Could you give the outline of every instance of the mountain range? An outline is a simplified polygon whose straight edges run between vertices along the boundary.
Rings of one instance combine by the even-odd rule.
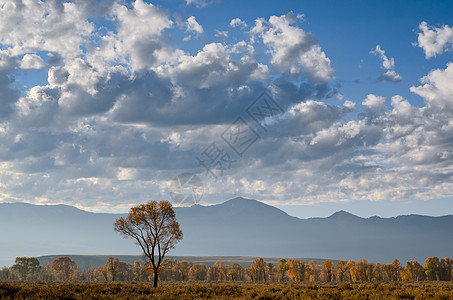
[[[411,215],[388,218],[374,217],[362,218],[341,210],[328,217],[302,219],[291,216],[279,209],[254,200],[239,197],[216,205],[207,206],[175,207],[176,215],[184,234],[184,238],[170,254],[181,256],[251,256],[292,258],[293,257],[310,257],[347,260],[364,258],[372,262],[387,263],[396,258],[403,262],[410,260],[424,261],[427,257],[434,256],[442,257],[453,256],[453,239],[451,233],[453,226],[453,215],[438,217]],[[66,255],[71,254],[102,255],[140,255],[140,250],[131,240],[122,239],[120,235],[113,231],[113,222],[124,214],[91,213],[66,205],[36,205],[21,203],[0,203],[0,266],[11,266],[16,256]]]

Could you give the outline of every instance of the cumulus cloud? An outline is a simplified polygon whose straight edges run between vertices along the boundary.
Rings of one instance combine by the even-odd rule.
[[[367,109],[375,111],[382,110],[384,107],[385,99],[386,101],[385,97],[373,95],[374,94],[369,94],[366,99],[362,102],[362,105],[366,107]]]
[[[205,33],[204,32],[203,27],[197,22],[195,17],[193,16],[192,16],[187,19],[185,24],[186,28],[186,32],[191,33],[193,33],[197,39],[201,34]],[[192,38],[192,36],[190,35],[186,37],[185,36],[185,40],[188,40]]]
[[[229,26],[234,28],[235,27],[239,27],[243,28],[247,27],[247,26],[246,22],[242,20],[239,18],[235,18],[230,21]]]
[[[25,54],[22,59],[19,66],[20,66],[21,69],[43,69],[47,66],[45,62],[43,61],[41,57],[35,54]]]
[[[377,45],[374,49],[370,51],[370,53],[375,55],[381,59],[382,64],[382,68],[386,70],[386,71],[380,78],[380,80],[396,82],[402,81],[402,76],[395,72],[395,64],[394,59],[392,56],[390,59],[385,55],[385,51],[382,49],[380,45]]]
[[[418,28],[421,32],[418,33],[418,41],[417,46],[423,49],[426,59],[434,57],[446,51],[451,51],[453,48],[453,27],[446,25],[441,26],[443,27],[437,28],[429,25],[425,22],[421,22]]]
[[[339,107],[328,105],[322,102],[313,100],[306,100],[306,101],[291,105],[287,110],[286,114],[281,117],[278,121],[278,124],[274,124],[270,125],[269,134],[277,138],[288,137],[294,137],[316,133],[323,129],[329,128],[336,122],[340,121],[346,111],[342,111]]]
[[[19,99],[17,103],[17,122],[20,122],[20,126],[29,128],[47,126],[51,124],[58,112],[58,100],[60,96],[60,90],[46,87],[35,86],[29,90],[28,95]]]
[[[115,120],[126,122],[140,121],[162,126],[170,126],[176,124],[204,124],[223,123],[231,121],[246,108],[246,99],[252,99],[263,88],[263,84],[258,80],[267,78],[267,69],[258,63],[249,54],[253,50],[246,46],[242,47],[237,46],[229,47],[219,43],[211,43],[206,45],[194,56],[187,54],[181,55],[173,66],[164,66],[155,72],[151,71],[138,75],[121,88],[121,92],[124,96],[118,99],[111,113]],[[232,58],[232,52],[242,56],[239,61]]]
[[[48,72],[48,81],[51,86],[57,86],[62,85],[67,81],[70,74],[69,73],[66,69],[60,66],[57,66],[50,68]]]
[[[11,54],[16,55],[26,54],[31,49],[39,49],[42,51],[57,52],[65,58],[71,59],[81,54],[81,46],[85,37],[90,35],[93,30],[93,25],[86,20],[86,15],[79,8],[77,3],[54,1],[23,1],[18,2],[14,1],[7,1],[0,9],[0,43],[8,47]]]
[[[334,71],[331,65],[331,61],[321,49],[321,47],[312,34],[307,33],[300,28],[293,26],[297,19],[292,12],[279,17],[277,16],[271,16],[268,21],[261,19],[255,20],[255,25],[250,31],[252,41],[258,36],[262,38],[263,43],[268,47],[272,56],[271,61],[274,68],[278,71],[288,71],[292,74],[297,74],[301,73],[303,69],[311,80],[318,82],[327,82],[331,80]]]
[[[103,41],[105,46],[95,52],[96,57],[104,54],[97,51],[107,51],[107,57],[113,60],[130,60],[131,65],[134,70],[153,66],[160,63],[160,58],[163,52],[167,50],[162,40],[161,36],[164,30],[173,26],[173,22],[158,8],[150,3],[148,4],[140,0],[135,1],[132,9],[119,5],[115,6],[114,11],[114,15],[118,21],[118,31],[117,35],[106,36]]]
[[[437,69],[433,70],[426,76],[421,79],[421,82],[423,85],[417,87],[413,86],[409,89],[414,93],[424,98],[428,108],[439,110],[447,109],[448,111],[452,111],[453,107],[453,63],[449,62],[445,70]]]

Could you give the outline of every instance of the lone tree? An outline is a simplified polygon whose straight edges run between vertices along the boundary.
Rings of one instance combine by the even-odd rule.
[[[118,232],[125,238],[130,238],[134,239],[136,243],[142,250],[145,256],[148,258],[154,274],[154,287],[157,287],[158,279],[158,271],[165,256],[169,250],[174,248],[175,244],[184,238],[182,232],[176,219],[175,213],[170,202],[166,201],[156,202],[158,201],[151,201],[148,203],[131,208],[127,217],[121,217],[114,222],[114,230]]]

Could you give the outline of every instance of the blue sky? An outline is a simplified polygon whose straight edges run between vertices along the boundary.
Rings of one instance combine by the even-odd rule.
[[[175,195],[174,178],[183,173],[196,175],[200,180],[195,201],[205,205],[222,202],[237,195],[264,201],[299,217],[324,216],[342,208],[362,216],[392,216],[412,213],[438,215],[453,213],[453,167],[453,59],[453,3],[449,1],[187,1],[57,1],[0,1],[0,202],[63,203],[91,211],[123,212],[133,205],[153,199],[169,199]],[[264,103],[274,105],[265,119],[255,119],[252,112]],[[190,185],[179,191],[185,196],[193,192]],[[234,136],[234,130],[242,131],[246,136]],[[262,100],[264,90],[271,100]]]

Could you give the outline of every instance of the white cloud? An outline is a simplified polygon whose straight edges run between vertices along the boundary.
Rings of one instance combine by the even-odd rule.
[[[292,12],[279,17],[275,16],[271,16],[267,22],[263,19],[257,19],[254,26],[250,32],[252,41],[259,35],[262,39],[263,43],[269,48],[272,56],[271,61],[274,68],[278,71],[288,71],[292,74],[297,74],[301,73],[303,69],[311,80],[318,82],[327,82],[332,80],[333,70],[330,60],[323,51],[312,35],[303,31],[302,29],[292,25],[296,20]]]
[[[391,104],[393,108],[392,114],[398,117],[399,118],[399,122],[401,122],[405,120],[409,121],[409,119],[415,116],[416,116],[418,110],[410,104],[410,102],[403,98],[403,97],[399,95],[395,95],[391,97]]]
[[[228,31],[222,31],[216,30],[215,37],[222,40],[226,39],[228,36]]]
[[[64,68],[60,66],[55,66],[57,67],[51,67],[48,72],[48,81],[50,85],[55,86],[62,85],[67,82],[69,76],[69,72]]]
[[[187,6],[188,5],[194,4],[197,8],[201,8],[206,6],[213,2],[212,1],[206,0],[185,0]]]
[[[394,70],[387,70],[383,75],[384,80],[390,80],[388,81],[398,82],[402,80],[402,76],[399,74]]]
[[[42,69],[46,68],[47,65],[46,64],[42,59],[41,57],[35,54],[28,54],[24,55],[20,63],[20,68],[23,69]]]
[[[90,35],[94,28],[92,24],[86,20],[83,11],[80,10],[76,3],[63,3],[56,1],[38,1],[26,0],[22,2],[14,2],[8,1],[0,6],[0,43],[7,47],[13,55],[21,55],[37,49],[45,51],[56,52],[66,59],[71,59],[81,54],[81,46],[85,37]]]
[[[145,67],[153,66],[160,63],[158,59],[160,51],[166,51],[165,47],[162,41],[161,36],[164,30],[173,26],[173,22],[157,7],[150,4],[145,3],[141,0],[136,0],[133,6],[133,9],[129,9],[125,6],[117,5],[114,10],[114,15],[118,21],[118,32],[113,43],[109,43],[109,36],[105,39],[107,50],[111,51],[112,55],[119,55],[120,58],[126,59],[129,57],[132,69],[137,70]],[[101,47],[100,51],[105,51]]]
[[[430,71],[430,73],[426,76],[421,79],[422,85],[417,87],[413,86],[409,89],[414,93],[424,98],[428,108],[431,108],[437,110],[442,110],[447,109],[450,113],[453,109],[453,63],[449,62],[445,70],[438,69]]]
[[[417,45],[424,50],[425,55],[426,59],[434,57],[446,51],[451,51],[453,48],[453,28],[447,25],[443,25],[442,27],[438,28],[430,26],[425,22],[421,22],[418,29],[422,31],[418,33],[418,41]]]
[[[138,179],[137,176],[138,174],[137,169],[131,168],[119,168],[117,175],[117,179],[122,181],[125,180],[131,180]]]
[[[234,28],[235,27],[239,27],[243,28],[247,27],[247,26],[246,22],[242,20],[239,18],[235,18],[230,21],[229,26]]]
[[[266,20],[263,18],[259,18],[255,20],[255,24],[254,27],[251,28],[249,32],[250,34],[250,39],[252,43],[255,43],[255,38],[256,40],[257,36],[263,34],[264,31],[268,28],[265,24]]]
[[[166,69],[165,73],[172,77],[174,80],[178,80],[179,84],[186,86],[194,86],[202,89],[221,84],[223,86],[222,82],[231,80],[246,79],[250,73],[260,69],[257,63],[247,55],[254,49],[249,47],[244,43],[239,43],[230,48],[220,43],[211,43],[205,45],[202,50],[198,52],[195,56],[183,55],[178,58],[178,62],[174,68]],[[233,61],[230,56],[230,52],[243,53],[245,57],[239,62]]]
[[[197,38],[202,34],[204,33],[203,27],[197,22],[195,17],[193,16],[192,16],[187,19],[185,24],[186,26],[186,32],[190,33],[194,33],[196,38]],[[186,37],[185,40],[191,39],[191,35],[190,35]]]
[[[389,59],[385,54],[385,51],[380,47],[382,46],[378,45],[374,49],[370,51],[370,54],[373,54],[377,56],[381,59],[382,63],[382,68],[386,70],[386,72],[379,78],[382,80],[389,81],[398,82],[402,80],[402,76],[400,75],[394,70],[395,66],[394,58],[393,57]]]
[[[17,113],[21,124],[20,125],[24,127],[30,127],[30,128],[50,125],[58,112],[58,91],[43,87],[36,86],[29,90],[27,97],[20,98],[17,104]]]
[[[379,110],[383,109],[385,101],[386,101],[385,97],[373,95],[374,94],[369,94],[366,99],[362,102],[362,105],[371,110]]]
[[[355,110],[355,103],[349,100],[346,100],[343,105],[346,108],[351,111]]]
[[[195,56],[185,53],[178,56],[177,61],[170,65],[163,65],[153,72],[138,74],[120,89],[115,89],[124,96],[119,97],[110,113],[115,120],[125,122],[148,122],[168,126],[176,124],[214,124],[229,122],[245,109],[243,102],[263,88],[259,80],[266,79],[268,75],[267,67],[256,62],[251,55],[254,47],[241,43],[229,46],[218,43],[211,43],[206,45]],[[233,58],[232,54],[239,58]]]

